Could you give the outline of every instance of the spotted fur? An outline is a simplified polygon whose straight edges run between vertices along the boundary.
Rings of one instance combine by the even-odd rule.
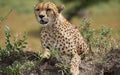
[[[68,65],[68,63],[71,67],[70,71],[72,75],[78,75],[79,73],[79,65],[80,59],[81,61],[80,55],[85,54],[87,51],[88,53],[89,48],[87,44],[79,31],[76,26],[75,26],[69,22],[63,17],[61,13],[60,13],[63,8],[63,6],[56,6],[54,3],[50,2],[41,2],[43,3],[38,3],[35,7],[35,14],[38,21],[42,26],[41,33],[40,32],[42,45],[45,55],[46,58],[49,58],[50,54],[49,55],[50,50],[58,50],[59,55],[59,59],[62,63]],[[42,14],[42,19],[41,17]]]

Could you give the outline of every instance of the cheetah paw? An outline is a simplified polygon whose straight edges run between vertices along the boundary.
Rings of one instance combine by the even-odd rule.
[[[49,59],[50,57],[50,51],[49,50],[45,50],[43,54],[43,58],[45,58]]]
[[[79,75],[79,70],[75,69],[77,70],[70,69],[71,75]]]

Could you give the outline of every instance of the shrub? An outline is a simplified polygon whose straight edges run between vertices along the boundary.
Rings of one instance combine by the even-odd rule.
[[[6,38],[5,44],[5,48],[2,48],[0,45],[0,61],[1,67],[0,65],[0,70],[3,74],[10,75],[21,75],[19,73],[20,67],[21,69],[21,64],[18,62],[14,62],[17,60],[21,59],[24,55],[23,54],[23,50],[26,46],[27,42],[26,41],[26,34],[23,35],[21,39],[20,37],[19,39],[16,37],[14,37],[14,41],[12,43],[11,38],[10,30],[8,26],[6,26],[5,29],[5,40]],[[7,65],[4,65],[5,64]]]
[[[116,37],[113,37],[111,31],[112,31],[111,28],[109,28],[105,26],[100,27],[100,29],[98,30],[92,29],[90,28],[91,24],[91,21],[87,19],[83,19],[82,23],[80,25],[80,30],[83,36],[86,38],[90,48],[92,52],[96,53],[102,55],[100,54],[105,54],[107,52],[111,50],[119,47],[119,42],[116,41],[119,41],[114,38]]]
[[[22,54],[23,54],[23,50],[26,46],[27,42],[26,41],[26,35],[27,34],[23,35],[22,39],[17,39],[17,37],[15,37],[13,42],[10,41],[10,38],[11,36],[9,27],[6,26],[5,31],[5,40],[6,38],[5,45],[7,47],[4,48],[0,47],[0,61],[3,62],[10,62],[11,63],[15,60],[19,58],[21,58]]]
[[[22,64],[19,62],[14,62],[14,64],[7,66],[3,71],[5,75],[21,75],[20,71],[22,67]]]

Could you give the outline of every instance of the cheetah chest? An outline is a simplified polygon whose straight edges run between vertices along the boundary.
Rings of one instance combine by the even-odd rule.
[[[69,28],[65,29],[67,28],[62,27],[56,28],[58,27],[52,27],[52,29],[48,28],[50,29],[46,28],[42,29],[41,33],[41,37],[42,43],[43,48],[56,49],[58,50],[60,54],[66,54],[70,55],[72,52],[73,49],[74,51],[76,47],[75,46],[74,39],[73,38],[74,34],[72,34],[72,30]]]

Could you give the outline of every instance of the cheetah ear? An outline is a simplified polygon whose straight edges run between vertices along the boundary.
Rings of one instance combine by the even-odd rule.
[[[64,8],[64,5],[60,5],[62,6],[57,6],[59,14]]]

